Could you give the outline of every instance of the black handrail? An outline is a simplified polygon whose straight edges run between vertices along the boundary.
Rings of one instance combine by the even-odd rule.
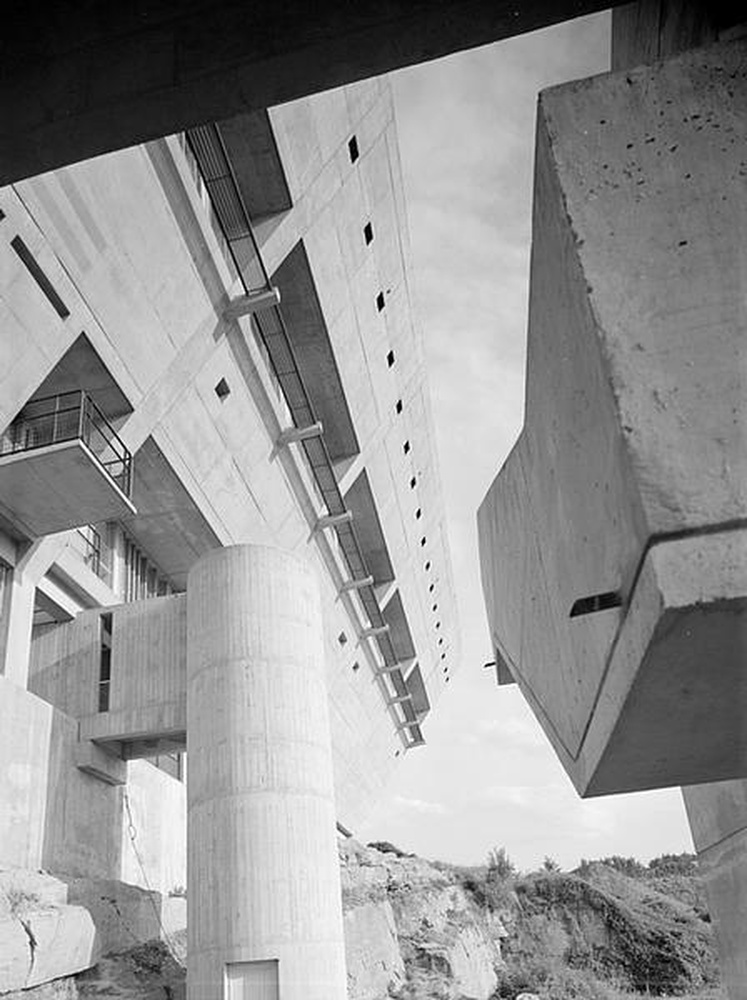
[[[90,449],[97,461],[127,497],[131,497],[132,483],[132,456],[100,408],[85,390],[80,389],[30,401],[0,438],[0,455],[31,451],[66,441],[80,440]]]
[[[259,269],[266,289],[271,285],[231,163],[217,124],[213,123],[185,132],[187,148],[197,167],[209,198],[212,212],[221,229],[233,266],[247,294],[259,286],[249,281],[234,251],[233,242],[249,241],[252,249],[251,264]],[[272,373],[280,387],[295,426],[304,427],[317,421],[313,407],[302,377],[280,308],[276,306],[252,317],[268,356]],[[314,478],[329,513],[338,515],[346,509],[323,436],[305,440],[301,443]],[[369,576],[361,548],[352,525],[346,522],[336,528],[339,544],[353,579]],[[382,627],[385,623],[373,586],[364,586],[358,592],[372,627]],[[424,741],[414,709],[409,702],[402,702],[401,709],[416,744]],[[392,666],[399,662],[390,637],[384,633],[377,640],[385,665]],[[404,676],[399,672],[389,673],[398,697],[408,692]]]

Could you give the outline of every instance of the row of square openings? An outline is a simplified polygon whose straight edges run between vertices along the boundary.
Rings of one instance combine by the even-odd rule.
[[[348,142],[348,150],[351,163],[355,163],[360,155],[357,138],[354,134]],[[373,240],[373,227],[370,221],[365,224],[363,231],[366,245],[370,245]],[[385,294],[380,290],[376,297],[377,312],[382,312],[386,305]],[[395,352],[391,349],[386,356],[388,368],[394,367],[395,362]],[[395,403],[395,408],[398,415],[403,412],[403,403],[401,399]],[[411,449],[410,441],[405,441],[403,447],[404,454],[408,454]],[[416,520],[420,520],[423,511],[419,506],[415,513]],[[414,489],[418,481],[414,475],[410,481],[410,488]],[[420,541],[421,547],[425,547],[427,540],[424,535]],[[438,605],[435,601],[431,609],[434,614],[438,609]],[[432,583],[429,586],[429,593],[433,593],[436,585]],[[429,560],[425,565],[426,571],[430,570],[431,564]],[[446,652],[441,652],[441,660],[446,660]],[[441,622],[437,621],[435,626],[437,630],[441,628]],[[441,636],[438,641],[439,646],[443,645],[444,640]],[[357,670],[358,664],[353,664],[353,669]],[[448,667],[444,667],[444,672],[448,673]],[[446,680],[450,680],[447,675]]]
[[[360,156],[357,138],[354,134],[348,142],[348,150],[351,163],[355,163]],[[372,222],[368,221],[364,226],[363,231],[364,239],[367,246],[373,242],[374,234]],[[383,291],[379,291],[376,297],[376,307],[378,312],[382,312],[386,305],[385,296]],[[390,352],[391,357],[388,361],[390,368],[394,362],[393,352]]]

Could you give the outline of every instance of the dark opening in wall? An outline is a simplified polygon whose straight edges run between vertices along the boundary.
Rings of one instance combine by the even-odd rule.
[[[111,659],[112,631],[112,613],[108,613],[100,615],[100,661],[98,695],[98,712],[108,712],[110,703]]]
[[[410,480],[410,488],[413,489],[416,487],[417,481],[416,477],[414,475]]]
[[[403,450],[404,454],[408,454],[409,453],[411,448],[410,443],[409,441],[405,441],[403,445]]]
[[[415,518],[419,520],[422,516],[422,509],[418,508],[415,513]]]
[[[403,409],[403,405],[402,400],[398,400],[396,403],[395,407],[396,411],[397,414],[401,414]]]
[[[387,363],[390,368],[395,364],[395,358],[394,351],[390,350],[387,355]]]
[[[369,221],[364,227],[363,232],[366,245],[370,245],[374,237],[372,224]]]
[[[360,665],[357,661],[352,664],[352,668],[353,672],[357,672],[360,668]]]
[[[359,149],[357,141],[357,137],[353,135],[348,142],[348,147],[349,155],[351,163],[354,163],[359,157]]]
[[[428,560],[425,564],[425,569],[426,571],[430,571],[431,567],[431,562],[429,561]]]
[[[221,378],[214,390],[219,399],[223,402],[230,394],[230,388],[225,378]]]
[[[385,307],[385,298],[383,292],[379,292],[376,297],[376,307],[379,312],[383,311]]]
[[[338,642],[342,647],[346,644],[348,640],[346,635],[344,631],[343,631],[339,634],[338,638]]]
[[[43,293],[55,310],[60,318],[64,320],[70,316],[70,311],[55,289],[52,283],[20,236],[16,236],[11,241],[11,246]]]
[[[426,545],[426,541],[427,541],[425,536],[423,536],[420,541],[421,547],[423,547]]]
[[[619,592],[613,591],[609,591],[577,599],[574,603],[570,611],[570,617],[576,617],[595,613],[613,608],[622,606],[622,596]]]

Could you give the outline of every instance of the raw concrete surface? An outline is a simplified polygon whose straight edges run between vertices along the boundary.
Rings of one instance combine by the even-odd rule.
[[[597,793],[733,777],[744,764],[741,686],[733,687],[746,637],[740,623],[744,544],[737,533],[731,542],[696,543],[681,582],[690,588],[691,611],[666,573],[668,594],[637,595],[651,585],[645,552],[668,552],[667,535],[727,530],[747,512],[747,468],[745,392],[747,310],[741,288],[744,153],[747,116],[746,43],[742,41],[694,51],[667,62],[552,88],[540,97],[530,305],[526,418],[523,434],[481,507],[479,518],[483,583],[494,644],[519,683],[580,791]],[[681,609],[682,640],[692,653],[689,676],[664,616],[654,643],[655,618],[671,606]],[[619,607],[570,618],[576,600],[603,593],[617,593]],[[705,682],[701,664],[709,664],[703,706],[710,705],[710,725],[687,728],[697,715],[691,681]],[[608,742],[610,770],[591,781]],[[667,673],[675,662],[681,671],[666,697]],[[727,568],[719,586],[719,561],[723,555]],[[709,579],[701,593],[698,564]]]

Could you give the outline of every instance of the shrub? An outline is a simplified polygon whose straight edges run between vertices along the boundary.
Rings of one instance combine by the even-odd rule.
[[[386,841],[378,841],[374,842],[370,842],[366,845],[382,853],[391,853],[400,858],[413,857],[416,855],[405,852],[390,842]]]
[[[517,869],[509,857],[505,848],[501,847],[491,849],[488,856],[487,867],[487,876],[488,880],[505,880],[514,876],[517,874]]]

